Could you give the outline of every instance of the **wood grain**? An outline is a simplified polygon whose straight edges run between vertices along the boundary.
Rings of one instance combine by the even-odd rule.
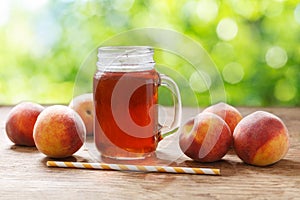
[[[16,146],[11,143],[5,134],[5,119],[11,107],[0,107],[0,199],[123,199],[213,199],[300,199],[300,108],[238,108],[244,116],[256,110],[263,110],[271,112],[279,116],[287,125],[291,138],[291,147],[286,157],[278,163],[268,167],[256,167],[244,164],[231,150],[222,161],[208,164],[198,163],[190,160],[172,148],[165,150],[162,146],[157,150],[160,158],[171,165],[176,166],[207,167],[220,168],[223,176],[214,176],[156,173],[122,172],[114,171],[49,168],[45,165],[46,161],[51,160],[33,148]],[[64,160],[73,161],[91,161],[90,152],[82,149],[72,157]],[[183,121],[201,111],[193,108],[185,108],[183,114]],[[173,140],[175,136],[169,136],[161,145],[167,144]]]

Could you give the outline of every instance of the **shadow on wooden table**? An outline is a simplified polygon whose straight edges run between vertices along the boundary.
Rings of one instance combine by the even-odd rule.
[[[264,172],[262,172],[268,174],[272,175],[281,174],[279,175],[290,177],[294,177],[292,176],[299,177],[300,175],[300,162],[288,159],[283,159],[278,162],[274,164],[263,168]]]
[[[19,145],[11,145],[10,148],[10,150],[12,150],[16,152],[25,153],[39,153],[39,152],[36,147],[21,146]]]
[[[300,176],[300,162],[298,162],[291,160],[287,159],[283,159],[276,163],[271,165],[262,167],[258,166],[255,166],[247,164],[241,161],[236,161],[226,160],[224,159],[219,161],[210,163],[202,163],[190,160],[186,161],[182,164],[188,167],[200,167],[215,168],[219,168],[221,171],[222,176],[232,176],[244,174],[247,175],[252,175],[250,174],[256,175],[256,176],[260,174],[269,175],[277,175],[291,177],[296,176]]]
[[[72,155],[74,156],[70,156],[65,158],[55,158],[47,157],[47,156],[40,161],[46,165],[47,161],[55,161],[70,162],[88,162],[90,161],[85,158],[77,155]]]

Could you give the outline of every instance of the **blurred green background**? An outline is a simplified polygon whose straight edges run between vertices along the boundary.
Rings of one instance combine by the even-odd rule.
[[[45,104],[58,103],[67,103],[72,99],[73,95],[76,77],[82,63],[100,43],[117,34],[136,28],[153,27],[173,30],[183,34],[200,43],[207,52],[216,66],[224,84],[227,102],[234,105],[257,106],[300,106],[300,4],[298,0],[197,0],[183,1],[161,0],[84,0],[80,1],[64,0],[59,1],[41,0],[0,0],[0,105],[14,104],[26,100]],[[204,74],[200,79],[195,76],[191,75],[188,81],[201,107],[210,104],[210,78]],[[174,66],[179,74],[187,69]],[[187,101],[183,101],[185,105],[195,105]],[[182,98],[189,99],[188,94]]]

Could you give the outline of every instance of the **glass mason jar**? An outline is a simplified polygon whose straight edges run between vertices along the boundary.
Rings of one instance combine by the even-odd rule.
[[[117,159],[141,159],[152,155],[155,151],[159,141],[165,136],[176,131],[180,125],[181,117],[181,102],[179,90],[175,82],[170,78],[165,75],[158,73],[155,69],[155,63],[153,59],[154,50],[150,47],[144,46],[109,46],[98,48],[98,56],[97,69],[94,76],[93,89],[95,113],[94,126],[94,139],[95,145],[101,156]],[[163,126],[158,123],[158,86],[164,86],[170,89],[173,95],[175,112],[173,120],[171,124]]]

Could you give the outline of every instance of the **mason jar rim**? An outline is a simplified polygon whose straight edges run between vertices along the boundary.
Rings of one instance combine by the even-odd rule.
[[[98,48],[98,56],[97,54],[98,59],[97,66],[98,70],[103,71],[139,71],[150,70],[154,68],[155,62],[153,59],[154,49],[149,46],[103,46]]]
[[[111,56],[115,56],[116,54],[120,56],[129,56],[133,55],[137,56],[147,54],[153,54],[154,50],[153,47],[149,46],[103,46],[98,48],[98,57],[106,56],[111,55]]]

